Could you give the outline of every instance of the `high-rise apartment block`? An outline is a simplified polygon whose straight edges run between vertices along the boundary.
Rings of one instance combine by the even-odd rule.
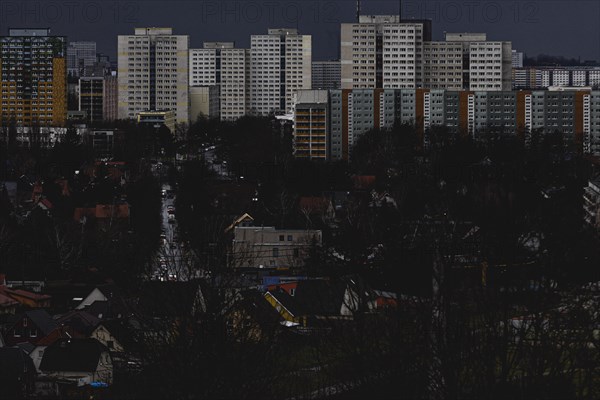
[[[69,42],[67,49],[67,73],[72,76],[76,77],[84,75],[85,68],[91,67],[97,62],[96,42],[90,41],[77,41],[73,42]]]
[[[328,134],[328,90],[300,90],[296,96],[296,102],[294,112],[294,156],[300,158],[327,160],[328,156]]]
[[[323,90],[334,89],[339,89],[341,84],[341,64],[339,60],[332,60],[328,61],[312,61],[312,89],[319,89]]]
[[[86,121],[90,123],[96,123],[102,121],[111,121],[117,119],[117,78],[115,74],[104,76],[83,76],[79,78],[78,92],[79,102],[78,110],[86,112]]]
[[[189,37],[185,35],[173,35],[171,28],[135,28],[135,35],[118,35],[118,115],[120,119],[135,118],[138,113],[144,111],[174,111],[176,123],[189,123],[189,87],[188,83],[189,75],[188,65],[189,59]]]
[[[515,68],[522,68],[523,66],[523,62],[524,56],[523,52],[519,52],[513,49],[512,52],[512,67]]]
[[[315,158],[316,152],[311,152],[311,142],[315,144],[326,143],[326,159],[350,159],[352,148],[361,135],[372,129],[391,129],[396,122],[413,124],[426,143],[428,132],[433,126],[443,126],[451,132],[470,136],[476,140],[484,140],[489,133],[520,136],[527,144],[535,132],[543,133],[558,131],[562,133],[566,143],[571,142],[584,153],[600,156],[600,91],[583,88],[578,90],[557,88],[550,90],[530,90],[508,91],[486,90],[481,91],[430,89],[349,89],[322,91],[305,91],[299,93],[295,116],[295,136],[296,156]],[[326,134],[320,129],[324,114]],[[314,92],[321,92],[317,101]]]
[[[518,89],[527,89],[557,87],[585,87],[600,88],[600,67],[573,66],[551,67],[535,67],[513,68],[513,88]]]
[[[100,76],[101,77],[79,77],[79,111],[86,111],[86,120],[91,123],[103,121],[104,105],[104,77]]]
[[[413,88],[422,85],[423,71],[423,41],[431,41],[431,20],[400,20],[399,16],[393,15],[361,15],[358,23],[341,23],[341,85],[342,89],[359,88]]]
[[[66,52],[66,38],[61,36],[50,36],[50,29],[9,29],[9,35],[0,37],[0,90],[1,94],[0,113],[0,126],[6,126],[11,123],[20,126],[59,126],[65,123],[67,111],[66,96],[67,91]]]
[[[341,25],[341,80],[343,89],[382,88],[386,89],[399,88],[413,89],[418,88],[487,90],[511,90],[511,73],[512,51],[510,42],[488,41],[485,34],[473,33],[446,33],[445,41],[437,42],[431,40],[431,20],[402,20],[397,16],[388,16],[359,16],[359,23],[346,23]]]
[[[234,120],[246,114],[248,99],[248,68],[249,50],[245,49],[235,48],[233,42],[205,42],[203,49],[190,49],[189,60],[189,80],[190,86],[217,86],[216,90],[220,95],[218,111],[222,120]],[[191,115],[192,120],[198,115]]]
[[[511,90],[512,86],[512,46],[511,42],[496,41],[488,41],[485,33],[447,33],[445,38],[448,43],[461,43],[463,50],[463,89],[492,91]]]
[[[258,115],[265,115],[289,112],[292,108],[295,93],[302,89],[311,89],[312,44],[310,35],[300,35],[296,29],[269,29],[267,35],[251,35],[250,62],[250,95],[249,112]]]

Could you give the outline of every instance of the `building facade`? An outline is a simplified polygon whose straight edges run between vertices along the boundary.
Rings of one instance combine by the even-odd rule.
[[[219,89],[219,85],[214,85],[210,86],[191,86],[189,95],[190,99],[190,116],[193,121],[197,119],[200,115],[211,118],[215,117],[219,117],[220,110]]]
[[[269,29],[267,35],[251,35],[251,42],[249,72],[250,82],[250,91],[249,112],[256,115],[265,115],[285,113],[291,111],[296,91],[304,89],[310,89],[312,81],[311,75],[312,57],[312,39],[310,35],[300,35],[296,29]]]
[[[294,125],[293,138],[294,156],[297,158],[304,158],[314,160],[326,160],[328,157],[328,94],[327,90],[302,90],[297,93],[294,114]]]
[[[512,67],[515,68],[522,68],[523,66],[523,60],[524,56],[523,52],[519,52],[513,49],[512,52]]]
[[[97,59],[96,46],[96,42],[90,41],[76,41],[74,42],[69,42],[67,49],[67,73],[71,76],[78,77],[86,74],[84,72],[86,68],[91,67],[96,63]]]
[[[321,246],[323,233],[319,230],[302,230],[276,229],[272,227],[238,227],[234,228],[234,235],[230,265],[236,268],[290,268],[303,266],[313,245]]]
[[[202,86],[216,86],[220,101],[218,106],[219,110],[218,114],[222,120],[235,120],[246,114],[248,106],[248,87],[249,83],[248,74],[248,66],[249,50],[245,49],[235,48],[233,42],[205,42],[203,49],[190,49],[189,60],[189,82],[191,87]],[[190,118],[195,119],[198,115],[192,114]]]
[[[50,36],[50,29],[9,29],[9,35],[0,37],[0,90],[1,94],[0,113],[0,126],[7,126],[13,124],[19,126],[61,126],[66,122],[67,106],[66,38],[61,36]]]
[[[567,66],[561,67],[535,67],[513,68],[513,88],[518,89],[536,89],[561,86],[566,87],[591,87],[596,89],[600,88],[600,67],[581,67],[577,66],[571,67]]]
[[[424,146],[428,144],[428,131],[435,126],[443,126],[451,132],[470,136],[477,140],[485,140],[489,133],[519,136],[528,144],[540,134],[557,131],[563,134],[566,143],[570,143],[580,152],[600,157],[600,92],[588,88],[564,90],[557,88],[555,90],[483,91],[428,89],[376,89],[332,90],[328,91],[324,113],[326,117],[326,158],[334,160],[346,160],[350,158],[352,147],[363,133],[373,129],[390,129],[397,123],[413,124],[422,137]],[[301,109],[310,106],[310,102],[303,104],[299,102],[295,108],[301,112],[295,115],[296,130],[306,129],[306,112]],[[315,96],[308,91],[305,97]],[[305,98],[301,92],[299,99]]]
[[[431,20],[402,20],[396,15],[360,15],[358,23],[341,23],[341,89],[378,88],[413,88],[422,86],[423,74],[423,43],[431,40]]]
[[[511,42],[497,41],[488,41],[484,33],[446,33],[444,41],[431,41],[431,20],[400,20],[399,16],[391,15],[359,16],[359,22],[341,24],[341,89],[408,89],[425,88],[434,89],[511,90],[512,50]]]
[[[86,111],[86,119],[88,123],[101,122],[104,118],[104,77],[79,77],[79,111]]]
[[[340,89],[341,85],[341,62],[338,60],[332,60],[328,61],[312,61],[312,89],[323,90],[336,89]]]
[[[133,119],[139,112],[146,111],[169,110],[175,112],[176,123],[189,123],[189,99],[188,95],[189,87],[189,72],[188,68],[189,56],[189,37],[185,35],[174,35],[171,28],[135,28],[135,35],[118,35],[118,119]]]

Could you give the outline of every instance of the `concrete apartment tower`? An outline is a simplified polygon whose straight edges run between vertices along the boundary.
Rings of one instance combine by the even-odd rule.
[[[294,95],[298,90],[311,88],[312,44],[312,39],[310,35],[300,35],[296,29],[269,29],[267,35],[251,35],[250,62],[250,102],[249,112],[258,115],[264,115],[286,113],[292,110],[294,103]]]
[[[35,126],[62,126],[66,123],[67,106],[66,38],[62,36],[50,36],[50,29],[9,29],[9,35],[0,37],[0,90],[2,94],[0,98],[0,128],[11,125],[28,127]]]
[[[234,42],[205,42],[202,49],[190,49],[189,60],[189,83],[191,87],[213,87],[219,98],[218,110],[221,120],[235,120],[245,115],[247,111],[248,91],[248,67],[249,49],[235,48]],[[198,115],[191,115],[193,121]]]
[[[174,111],[176,123],[189,123],[189,72],[188,68],[189,56],[189,35],[173,35],[171,28],[135,28],[135,35],[118,35],[118,119],[131,119],[136,118],[137,113],[145,111]]]
[[[449,47],[451,43],[462,45],[463,55],[463,80],[462,85],[464,89],[473,90],[500,91],[510,91],[512,88],[512,43],[507,41],[488,41],[485,33],[447,33],[445,39]]]
[[[396,15],[360,15],[358,23],[341,23],[341,89],[378,88],[413,88],[422,86],[423,74],[423,42],[431,40],[431,20],[402,20]]]

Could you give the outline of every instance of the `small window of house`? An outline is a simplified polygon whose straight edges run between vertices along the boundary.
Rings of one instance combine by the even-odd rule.
[[[299,256],[299,249],[295,248],[297,249],[293,249],[293,254],[294,258],[298,258]]]
[[[114,347],[114,342],[112,341],[107,341],[107,346],[109,349],[113,349]]]
[[[284,240],[284,235],[279,235],[279,241],[284,241],[285,239]]]
[[[288,241],[293,241],[293,236],[292,235],[288,235],[287,238]]]
[[[290,294],[291,296],[295,296],[295,290],[296,290],[295,288],[291,288],[290,290]]]
[[[27,318],[23,318],[23,322],[22,325],[23,327],[27,327],[28,322]]]
[[[279,255],[279,249],[277,248],[273,248],[273,257],[278,257]]]

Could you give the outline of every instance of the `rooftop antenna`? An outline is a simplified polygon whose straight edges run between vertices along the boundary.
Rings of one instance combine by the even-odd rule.
[[[398,1],[399,9],[399,21],[401,24],[402,20],[402,0],[400,0]]]
[[[360,21],[360,0],[357,0],[356,5],[356,22],[359,23]]]

